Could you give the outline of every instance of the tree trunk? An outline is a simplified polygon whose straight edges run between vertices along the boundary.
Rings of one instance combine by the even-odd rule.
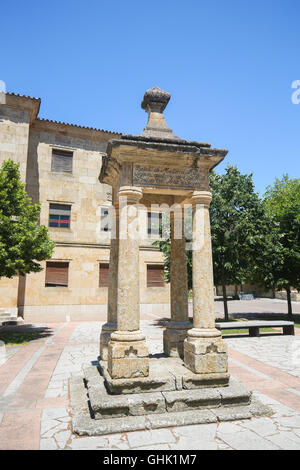
[[[288,311],[288,316],[289,320],[293,320],[292,306],[291,299],[291,295],[290,286],[286,288],[287,294]]]
[[[225,321],[229,321],[228,308],[227,302],[226,285],[224,284],[222,284],[223,298],[224,307],[224,311]]]

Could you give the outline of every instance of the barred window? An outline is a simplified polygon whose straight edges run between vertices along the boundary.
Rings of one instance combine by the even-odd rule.
[[[58,204],[50,203],[49,210],[49,227],[68,228],[70,228],[70,224],[71,206],[66,204]]]

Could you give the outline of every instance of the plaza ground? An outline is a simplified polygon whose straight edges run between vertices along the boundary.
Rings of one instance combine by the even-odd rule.
[[[27,325],[21,329],[37,332],[37,338],[23,345],[7,346],[5,357],[0,357],[0,449],[168,449],[197,449],[201,450],[242,449],[300,449],[300,329],[296,329],[296,337],[272,333],[256,338],[250,338],[244,332],[239,336],[225,338],[229,348],[229,370],[232,376],[252,390],[255,396],[271,407],[274,413],[270,416],[248,420],[168,428],[148,431],[140,431],[94,437],[80,437],[72,435],[68,380],[71,374],[79,375],[84,367],[96,363],[99,350],[99,338],[101,326],[105,319],[101,314],[97,322],[79,322],[51,323],[48,318],[43,324]],[[286,301],[264,299],[258,299],[251,301],[229,301],[229,312],[241,318],[255,318],[272,314],[274,319],[287,311]],[[165,319],[156,314],[149,313],[142,316],[141,327],[146,334],[150,353],[162,352],[162,335]],[[223,314],[223,303],[217,298],[215,303],[216,317],[220,318]],[[300,314],[300,304],[293,303],[294,313]]]

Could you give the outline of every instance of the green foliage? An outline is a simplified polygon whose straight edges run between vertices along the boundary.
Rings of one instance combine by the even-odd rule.
[[[228,165],[223,175],[216,174],[213,170],[210,177],[210,187],[213,197],[210,210],[213,256],[215,285],[241,284],[247,281],[250,275],[255,254],[264,241],[264,236],[268,225],[263,204],[258,194],[254,192],[254,185],[251,174],[241,174],[237,168]]]
[[[0,172],[0,277],[4,276],[10,278],[18,274],[23,275],[28,273],[41,271],[42,267],[38,262],[46,259],[50,259],[55,245],[50,239],[48,235],[48,229],[44,226],[39,224],[40,205],[32,203],[25,190],[25,186],[20,179],[19,164],[14,163],[11,159],[3,163]]]
[[[254,279],[268,288],[284,289],[289,290],[291,286],[300,290],[300,179],[290,179],[286,174],[280,179],[276,179],[273,187],[268,186],[264,199],[264,204],[267,215],[272,222],[270,225],[268,234],[266,238],[263,251],[258,254],[254,271]]]
[[[39,339],[40,335],[40,334],[36,332],[37,333],[31,332],[33,333],[25,332],[14,332],[16,333],[10,332],[0,332],[0,341],[3,341],[7,347],[8,346],[26,344],[31,341],[38,339]]]
[[[266,288],[279,289],[285,288],[288,293],[289,314],[291,314],[290,287],[300,289],[300,179],[290,179],[285,175],[281,180],[277,179],[273,187],[268,187],[263,200],[254,190],[252,174],[241,174],[237,168],[228,165],[223,176],[212,171],[210,177],[210,187],[213,197],[210,209],[214,277],[215,285],[223,285],[225,315],[228,319],[228,314],[226,298],[226,285],[235,284],[242,284],[246,282],[257,282]],[[170,281],[170,236],[166,240],[154,242],[164,254],[166,274],[166,279]],[[187,261],[189,289],[192,289],[192,251],[187,251]]]

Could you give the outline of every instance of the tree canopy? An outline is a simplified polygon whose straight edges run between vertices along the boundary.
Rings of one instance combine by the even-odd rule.
[[[33,204],[26,191],[25,186],[20,179],[19,164],[15,163],[11,160],[3,162],[0,171],[0,277],[12,277],[16,275],[24,275],[31,272],[37,272],[42,270],[41,265],[37,262],[51,258],[55,244],[50,240],[47,227],[39,224],[40,204]]]
[[[291,293],[291,288],[300,289],[300,179],[290,179],[286,174],[280,179],[276,179],[273,186],[269,186],[264,196],[264,203],[266,214],[272,222],[270,225],[263,248],[258,254],[254,268],[253,275],[254,280],[263,284],[266,288],[283,289],[287,290],[288,312],[292,316]]]

